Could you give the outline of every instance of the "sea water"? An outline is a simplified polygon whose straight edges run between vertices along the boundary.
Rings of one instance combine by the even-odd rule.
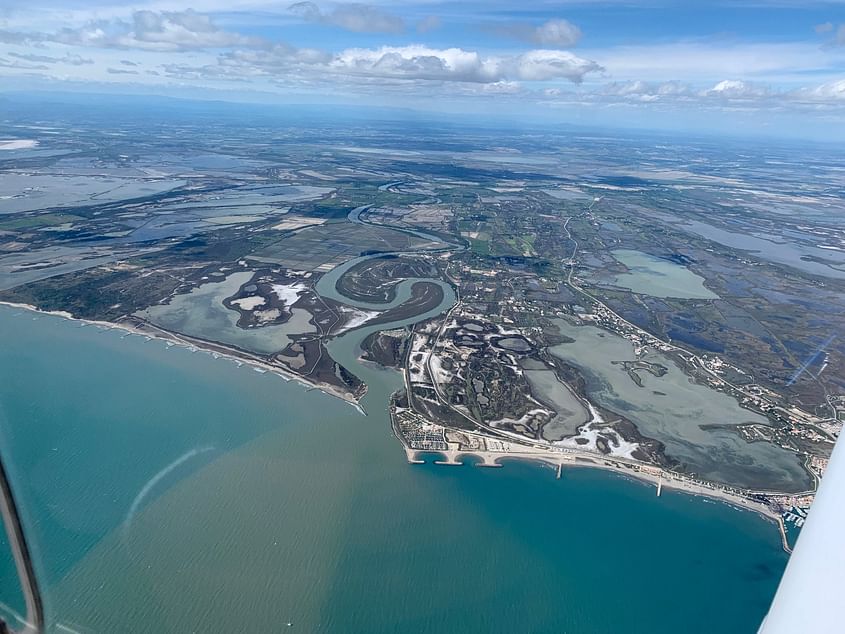
[[[409,464],[388,425],[387,396],[400,382],[396,373],[367,364],[354,369],[370,383],[365,416],[343,401],[211,355],[57,317],[0,306],[0,441],[32,546],[51,631],[114,632],[525,632],[613,633],[756,632],[787,560],[774,525],[753,513],[665,489],[659,499],[653,487],[600,470],[565,469],[559,481],[552,470],[534,463],[508,462],[500,469]],[[0,555],[0,594],[14,595],[12,574]],[[355,352],[355,340],[338,341],[337,354]]]

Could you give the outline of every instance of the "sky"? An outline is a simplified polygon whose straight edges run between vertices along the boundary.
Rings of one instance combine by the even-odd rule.
[[[648,0],[428,0],[364,3],[252,0],[150,0],[129,4],[108,0],[3,0],[0,10],[0,91],[36,90],[157,95],[284,104],[373,105],[538,121],[721,132],[753,133],[845,141],[845,0],[818,2],[811,0],[680,1]]]

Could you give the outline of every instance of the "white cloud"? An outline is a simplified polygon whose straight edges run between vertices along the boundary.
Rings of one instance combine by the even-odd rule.
[[[492,94],[505,95],[516,94],[522,92],[523,88],[519,82],[501,80],[496,82],[482,85],[482,91],[487,94]]]
[[[704,88],[677,81],[663,82],[632,81],[628,82],[614,82],[587,90],[567,91],[556,88],[544,90],[540,95],[541,101],[549,105],[612,106],[626,105],[634,107],[650,107],[664,109],[686,109],[693,107],[699,110],[717,110],[726,111],[740,108],[747,111],[802,111],[823,109],[845,111],[845,79],[830,82],[810,87],[778,90],[766,85],[750,82],[731,79],[720,81],[709,87]]]
[[[404,21],[399,17],[388,13],[374,6],[355,3],[338,5],[330,11],[324,12],[315,3],[308,1],[294,3],[289,7],[290,11],[306,21],[336,26],[349,31],[365,33],[401,33],[405,27]]]
[[[502,35],[528,42],[540,46],[550,48],[566,48],[574,46],[582,38],[582,32],[577,26],[564,19],[552,19],[538,26],[534,26],[522,23],[510,23],[496,26],[493,30]]]
[[[47,42],[54,42],[72,46],[119,49],[139,49],[155,51],[169,51],[257,46],[265,45],[263,40],[225,31],[217,27],[209,16],[189,10],[183,11],[135,11],[130,20],[89,21],[82,26],[74,28],[66,27],[54,33],[34,33],[0,31],[0,42],[31,45]]]
[[[35,64],[24,61],[12,60],[0,57],[0,68],[5,68],[17,70],[48,70],[49,66],[42,64]]]
[[[703,92],[704,96],[718,97],[728,99],[743,100],[764,98],[770,95],[770,91],[767,87],[738,80],[724,80],[719,82],[711,88]]]
[[[8,55],[15,58],[29,62],[53,64],[62,63],[77,66],[85,65],[95,63],[92,59],[82,57],[78,55],[67,53],[62,57],[56,57],[47,55],[33,54],[23,54],[9,51]]]
[[[845,103],[845,78],[810,88],[800,89],[792,93],[793,98],[800,101],[811,102],[822,102]]]
[[[443,91],[446,84],[464,85],[466,94],[513,94],[521,89],[519,82],[562,80],[579,83],[586,74],[602,70],[596,63],[566,52],[538,50],[514,56],[484,56],[476,52],[456,48],[436,49],[420,45],[401,47],[383,47],[376,49],[352,48],[333,54],[315,50],[278,45],[268,49],[236,50],[219,54],[214,63],[198,65],[178,63],[168,64],[165,69],[168,76],[181,79],[239,80],[247,78],[265,78],[277,83],[332,86],[343,89],[367,86],[369,91],[404,85],[409,89],[432,90],[423,85],[435,83]]]
[[[185,80],[218,80],[244,82],[260,78],[300,80],[319,74],[319,69],[326,66],[333,59],[330,54],[313,49],[299,49],[283,44],[277,44],[265,49],[239,49],[222,53],[208,63],[200,64],[176,61],[162,65],[162,69],[167,77]]]
[[[20,32],[0,29],[0,43],[18,45],[27,45],[35,43],[32,38],[32,35],[24,32]]]
[[[825,44],[826,47],[845,46],[845,23],[840,23],[838,26],[831,22],[826,22],[815,26],[815,32],[820,35],[834,34]]]
[[[601,95],[612,98],[620,98],[646,102],[653,102],[674,99],[685,99],[693,95],[695,91],[690,86],[678,81],[656,82],[648,82],[640,80],[626,82],[614,82],[604,85],[599,91]]]
[[[355,48],[342,51],[331,61],[331,68],[337,72],[406,79],[445,80],[472,82],[494,82],[501,79],[496,61],[483,59],[478,53],[457,48],[443,49],[434,49],[417,45],[401,47],[382,47],[378,49],[367,49]]]
[[[442,26],[442,20],[437,16],[431,15],[424,18],[417,23],[416,30],[420,33],[426,33],[439,28]]]
[[[323,65],[331,61],[331,55],[322,51],[311,49],[299,49],[282,44],[278,44],[267,50],[238,50],[225,53],[220,56],[218,60],[220,65],[230,68],[233,73],[239,70],[245,71],[250,74],[264,74],[271,75],[289,72],[295,69]]]
[[[542,46],[563,47],[567,47],[575,45],[580,39],[582,34],[579,28],[566,20],[560,19],[553,19],[536,28],[532,41]]]
[[[93,8],[49,32],[26,32],[27,24],[47,25],[46,20],[0,22],[0,65],[3,75],[121,83],[145,81],[165,89],[176,84],[234,91],[249,90],[294,94],[292,88],[319,99],[323,95],[392,95],[419,101],[467,97],[519,105],[531,99],[554,104],[665,109],[690,107],[708,111],[739,109],[845,112],[845,48],[833,45],[839,38],[845,44],[845,25],[829,23],[816,27],[819,38],[806,31],[807,42],[745,43],[735,40],[688,40],[669,43],[578,50],[578,55],[563,49],[578,42],[580,29],[560,18],[535,25],[521,24],[489,28],[533,44],[519,49],[479,50],[457,46],[373,45],[374,36],[365,37],[366,46],[328,50],[301,48],[246,35],[227,25],[234,23],[258,25],[261,17],[248,12],[242,17],[236,10],[255,0],[206,0],[200,7],[219,2],[218,9],[231,11],[220,24],[198,11],[133,11],[126,7]],[[359,32],[397,33],[406,27],[401,19],[369,4],[321,5],[301,1],[287,11],[284,3],[272,8],[276,25],[307,20]],[[422,13],[407,13],[410,27],[422,33],[440,26],[440,20]],[[147,6],[163,7],[173,0],[151,0]],[[453,29],[438,35],[454,36]],[[343,35],[344,46],[353,36]]]
[[[603,70],[598,64],[568,52],[549,50],[537,50],[510,57],[485,57],[476,52],[458,48],[436,49],[418,45],[401,47],[382,47],[378,49],[348,49],[338,54],[332,61],[330,65],[333,70],[344,73],[404,79],[453,81],[484,83],[493,83],[501,81],[540,81],[556,79],[565,79],[576,83],[582,81],[586,74]]]
[[[536,80],[540,81],[556,79],[565,79],[577,83],[581,82],[588,73],[597,72],[604,70],[600,65],[593,61],[579,57],[569,52],[550,50],[535,50],[524,53],[513,60],[504,62],[505,68],[509,67],[513,70],[505,73],[518,79],[530,81]]]

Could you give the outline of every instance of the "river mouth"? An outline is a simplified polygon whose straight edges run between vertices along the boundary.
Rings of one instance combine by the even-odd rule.
[[[645,360],[668,370],[662,377],[640,372],[632,377],[627,365],[637,359],[630,341],[592,326],[577,326],[560,319],[555,322],[570,342],[551,347],[549,353],[578,368],[585,376],[589,398],[612,411],[621,412],[636,425],[639,432],[666,445],[666,456],[679,462],[683,472],[694,473],[710,481],[754,490],[807,491],[814,485],[798,456],[769,442],[747,442],[733,427],[746,424],[769,425],[767,418],[743,408],[731,397],[690,381],[674,361],[655,351]],[[368,325],[332,339],[327,346],[330,356],[369,386],[365,407],[378,403],[403,386],[398,373],[361,360],[361,344],[366,337],[378,331],[402,328],[435,316],[453,307],[457,299],[453,288],[441,280],[408,277],[392,287],[391,301],[371,302],[349,298],[341,292],[343,276],[365,263],[384,255],[365,255],[340,265],[322,277],[314,288],[322,296],[358,309],[392,311],[411,303],[414,287],[422,283],[440,286],[443,296],[439,304],[424,313]],[[638,252],[616,251],[613,255],[632,267],[647,261],[647,269],[629,275],[652,293],[674,293],[703,299],[717,296],[704,287],[702,279],[681,265]],[[539,398],[553,405],[559,412],[544,432],[544,440],[552,442],[577,435],[579,429],[591,416],[579,398],[556,380],[552,372],[524,370],[526,378]],[[528,343],[517,337],[503,337],[496,342],[499,347],[521,349]]]
[[[354,374],[368,386],[367,394],[361,401],[364,408],[373,407],[386,408],[390,395],[402,386],[401,374],[394,370],[384,368],[373,363],[361,361],[361,344],[369,335],[384,330],[403,328],[439,315],[455,305],[457,298],[453,287],[443,281],[430,278],[416,278],[402,280],[396,287],[396,297],[389,305],[388,310],[397,309],[410,299],[415,285],[423,283],[433,285],[439,288],[442,294],[440,301],[433,307],[421,313],[398,318],[391,321],[363,326],[330,340],[326,347],[331,357]],[[384,310],[388,305],[350,300],[336,290],[336,278],[323,282],[329,276],[324,276],[315,287],[321,296],[361,309],[375,309]],[[343,265],[344,271],[349,269],[359,261],[375,256],[364,256]]]

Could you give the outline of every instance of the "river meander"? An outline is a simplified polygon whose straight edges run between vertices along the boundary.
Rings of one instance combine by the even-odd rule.
[[[397,323],[355,329],[329,343],[330,354],[367,382],[366,417],[341,400],[204,353],[56,317],[0,306],[0,437],[34,548],[50,623],[85,632],[279,631],[291,622],[291,631],[314,632],[693,632],[756,632],[786,561],[776,529],[762,518],[718,503],[666,490],[658,499],[652,487],[605,472],[583,469],[567,471],[561,480],[538,464],[510,462],[502,469],[409,465],[390,429],[386,399],[401,383],[399,374],[358,360],[360,343],[369,333],[425,318],[454,303],[454,292],[444,283],[444,299],[436,311]],[[1,588],[9,587],[9,567],[0,563]],[[410,291],[410,280],[396,294]]]

